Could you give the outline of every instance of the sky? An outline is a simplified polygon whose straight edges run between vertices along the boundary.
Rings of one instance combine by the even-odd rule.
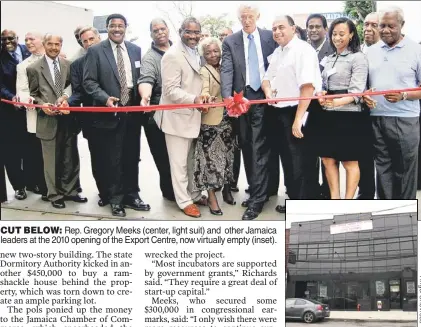
[[[288,200],[286,204],[287,211],[286,220],[286,228],[290,228],[292,222],[306,221],[326,219],[331,219],[334,215],[341,214],[360,213],[378,211],[377,213],[373,213],[373,215],[380,214],[389,214],[401,212],[417,212],[417,200],[336,200],[332,201],[320,200],[316,200],[312,201],[308,200],[298,200],[292,201]],[[399,209],[384,211],[388,209],[396,208],[401,207]]]

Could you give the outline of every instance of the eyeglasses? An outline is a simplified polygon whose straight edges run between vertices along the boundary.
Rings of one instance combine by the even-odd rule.
[[[16,39],[16,37],[8,36],[10,37],[1,37],[1,41],[12,41]]]
[[[188,30],[184,30],[185,35],[186,34],[190,34],[191,35],[193,34],[199,36],[197,35],[201,35],[201,31],[194,31]]]
[[[322,25],[309,25],[308,28],[308,30],[313,30],[313,29],[317,30],[321,30],[322,29]]]

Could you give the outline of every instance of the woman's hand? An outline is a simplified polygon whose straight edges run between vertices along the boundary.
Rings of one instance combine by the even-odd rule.
[[[325,98],[319,98],[318,100],[321,106],[325,106],[326,100]],[[327,92],[325,91],[320,92],[316,93],[316,96],[319,96],[326,95]]]
[[[304,136],[301,130],[302,126],[302,120],[300,119],[295,118],[292,128],[292,133],[295,137],[300,139],[304,137]]]

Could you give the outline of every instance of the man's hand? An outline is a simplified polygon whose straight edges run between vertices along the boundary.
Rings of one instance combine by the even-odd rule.
[[[372,98],[368,95],[364,95],[363,97],[362,95],[362,101],[371,109],[372,109],[376,108],[377,102],[377,101]],[[374,92],[372,91],[376,90],[373,88],[368,91]]]
[[[64,100],[61,104],[60,107],[63,108],[69,107],[69,105],[67,101],[68,100]],[[70,114],[70,111],[68,110],[60,110],[60,114],[62,114],[66,115]]]
[[[20,102],[20,97],[17,95],[15,95],[12,99],[13,102]],[[22,109],[22,106],[18,105],[14,105],[15,109]]]
[[[150,104],[150,96],[146,96],[148,97],[142,97],[140,104],[142,106],[149,106]]]
[[[29,112],[30,111],[36,110],[36,107],[30,106],[26,106],[26,108]],[[27,103],[29,104],[33,104],[34,99],[33,97],[29,97]]]
[[[57,110],[52,110],[51,107],[53,107],[53,104],[49,103],[45,103],[42,108],[43,111],[46,115],[53,116],[57,115]]]
[[[302,122],[301,119],[299,119],[295,118],[292,128],[292,132],[295,137],[300,139],[304,137],[304,136],[301,131],[302,126]]]
[[[388,94],[385,94],[384,96],[387,101],[391,103],[396,103],[402,100],[403,100],[403,94],[401,93],[392,93]]]
[[[67,102],[68,97],[66,96],[68,95],[64,95],[60,97],[56,100],[55,106],[58,107],[60,107],[65,100]]]
[[[269,88],[270,89],[266,89],[265,94],[266,99],[270,100],[271,99],[275,98],[277,95],[277,90],[272,90]],[[277,102],[275,101],[269,101],[268,104],[277,104]]]
[[[116,104],[115,103],[119,101],[119,98],[118,98],[111,96],[110,96],[107,101],[106,104],[107,107],[116,107]]]

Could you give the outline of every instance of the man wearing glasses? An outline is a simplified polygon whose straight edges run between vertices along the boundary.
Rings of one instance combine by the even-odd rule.
[[[0,133],[1,169],[6,169],[9,180],[15,191],[15,197],[18,201],[26,199],[27,195],[25,190],[26,184],[24,172],[24,161],[25,149],[27,142],[26,117],[26,112],[21,110],[17,110],[13,105],[0,102]],[[25,45],[18,44],[18,38],[13,30],[4,30],[1,34],[1,42],[2,46],[0,54],[0,97],[3,99],[17,101],[19,100],[16,94],[17,65],[30,56],[31,54]],[[6,182],[3,178],[0,183]],[[5,189],[1,185],[0,189]]]

